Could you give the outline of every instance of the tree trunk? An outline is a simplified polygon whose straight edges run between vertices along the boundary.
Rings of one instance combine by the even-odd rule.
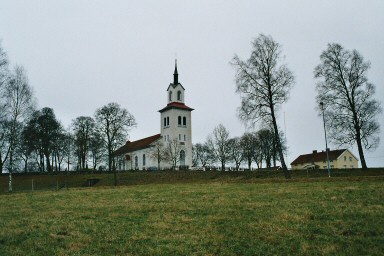
[[[28,157],[26,157],[26,159],[24,161],[24,171],[25,173],[28,172]]]
[[[51,171],[51,167],[50,163],[49,154],[45,154],[46,162],[47,167],[46,165],[46,167],[48,172],[50,173]]]
[[[282,148],[279,134],[276,120],[273,107],[271,107],[271,114],[274,131],[276,143],[276,145],[280,160],[284,174],[284,175],[286,179],[290,179],[291,177],[290,173],[285,163],[284,156],[282,150]]]
[[[356,140],[358,148],[358,149],[361,165],[363,170],[367,170],[368,168],[366,164],[365,158],[363,150],[363,147],[361,141],[360,131],[358,129],[357,132]]]
[[[4,173],[3,172],[3,158],[1,157],[3,157],[0,151],[0,174]]]
[[[9,174],[9,192],[13,192],[13,184],[12,175],[12,171],[10,171]]]
[[[272,148],[273,152],[272,153],[273,163],[273,167],[276,167],[277,166],[276,161],[276,154],[277,156],[276,151],[276,144],[275,137],[273,140],[273,144]]]

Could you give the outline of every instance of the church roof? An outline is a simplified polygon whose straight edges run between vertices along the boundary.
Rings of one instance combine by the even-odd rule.
[[[193,111],[194,109],[187,106],[183,103],[177,102],[170,102],[172,103],[168,103],[167,106],[160,110],[158,111],[161,113],[167,110],[172,109],[180,109],[189,111]]]
[[[314,151],[310,154],[307,154],[301,155],[294,160],[291,164],[292,165],[301,164],[318,162],[325,161],[327,160],[326,153],[325,151],[320,152]],[[337,160],[340,156],[343,153],[348,149],[339,149],[337,150],[329,150],[328,153],[330,162],[332,160]]]
[[[167,89],[167,91],[168,91],[170,87],[176,88],[179,84],[184,91],[185,89],[182,85],[181,83],[176,83],[178,84],[172,83],[170,83]]]
[[[142,149],[144,149],[150,147],[150,144],[161,138],[161,134],[158,134],[148,137],[135,141],[131,142],[132,141],[127,141],[126,144],[115,151],[114,150],[113,155],[121,155],[135,151]]]

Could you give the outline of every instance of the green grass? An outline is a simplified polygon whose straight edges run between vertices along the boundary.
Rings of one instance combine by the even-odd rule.
[[[0,255],[381,255],[384,250],[384,177],[323,178],[299,179],[287,182],[276,178],[264,179],[242,176],[217,176],[197,179],[187,184],[180,175],[177,182],[167,180],[140,185],[113,187],[99,187],[28,193],[0,194]],[[149,178],[142,173],[143,177],[138,180]]]

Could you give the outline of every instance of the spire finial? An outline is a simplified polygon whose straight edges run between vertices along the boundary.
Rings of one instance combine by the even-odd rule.
[[[177,85],[178,83],[178,78],[177,63],[177,59],[175,59],[175,63],[174,78],[174,83],[173,84]]]

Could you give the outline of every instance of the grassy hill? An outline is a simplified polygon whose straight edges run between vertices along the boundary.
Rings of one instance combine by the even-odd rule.
[[[65,176],[67,184],[73,184],[69,189],[56,190],[57,180],[62,181],[60,175],[32,175],[15,176],[14,182],[25,182],[27,187],[30,177],[48,184],[45,191],[23,193],[21,192],[0,194],[0,255],[381,255],[384,250],[384,177],[381,170],[366,172],[334,172],[335,177],[329,179],[321,173],[295,173],[292,180],[286,181],[281,174],[268,171],[264,173],[196,172],[131,172],[119,174],[119,188],[112,187],[112,174],[81,174]],[[93,187],[85,187],[88,179],[100,179]],[[8,177],[1,177],[3,182]]]

